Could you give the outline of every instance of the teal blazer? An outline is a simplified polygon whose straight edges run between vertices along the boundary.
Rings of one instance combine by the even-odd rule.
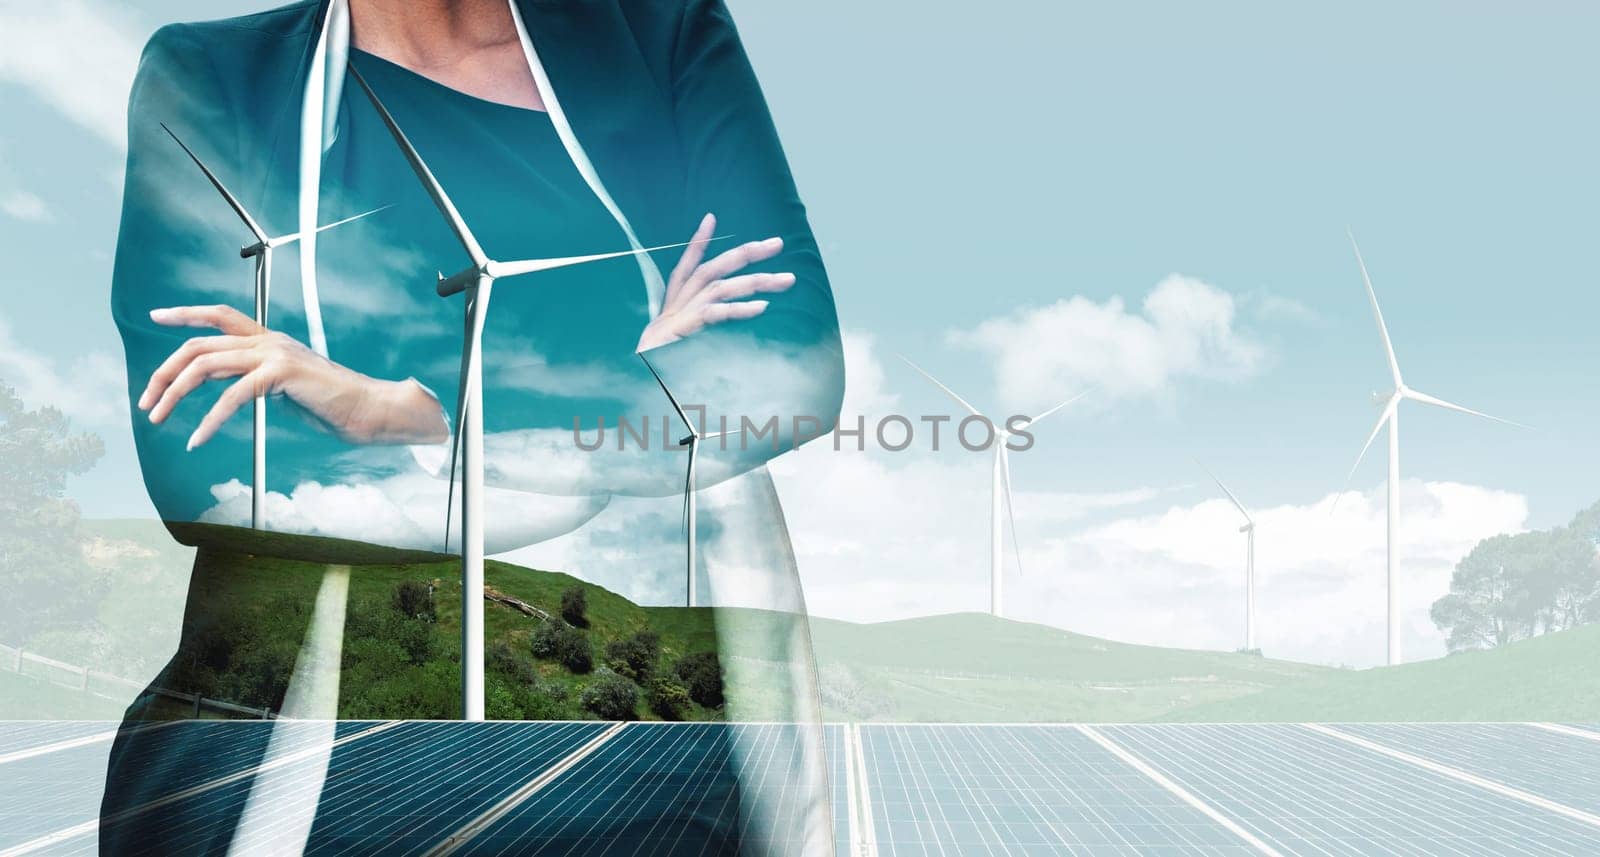
[[[794,445],[795,415],[807,418],[801,435],[828,431],[835,424],[843,391],[843,365],[837,318],[829,280],[764,98],[723,0],[519,0],[521,15],[575,133],[615,201],[645,246],[683,242],[706,211],[717,213],[720,231],[742,241],[780,234],[786,245],[781,256],[748,270],[793,271],[798,281],[757,319],[718,326],[649,353],[649,359],[683,401],[706,404],[710,414],[779,419],[782,451]],[[219,200],[174,192],[174,175],[192,192],[194,168],[161,129],[161,122],[203,136],[202,147],[229,168],[233,190],[278,234],[295,231],[301,100],[327,4],[322,0],[227,20],[165,26],[147,44],[130,98],[127,176],[112,292],[112,309],[123,338],[129,371],[129,396],[136,399],[154,368],[195,331],[163,328],[148,320],[149,308],[197,302],[174,273],[198,265],[205,220],[227,225]],[[161,427],[133,410],[133,429],[149,493],[165,521],[192,521],[212,503],[208,487],[248,475],[247,437],[218,438],[191,454],[183,451],[187,436],[224,386],[215,382],[203,386]],[[314,468],[284,456],[336,458],[342,451],[327,437],[300,445],[274,437],[268,475],[282,467]],[[757,466],[775,453],[762,442],[719,471],[724,476]],[[295,294],[295,266],[286,259],[276,262],[274,297]],[[249,312],[246,266],[234,258],[240,297],[232,305]],[[362,95],[347,84],[339,109],[344,115]],[[454,408],[456,390],[434,388],[448,412]],[[340,342],[329,341],[333,360],[340,361]],[[207,251],[213,269],[230,264]],[[249,419],[242,411],[233,421],[244,427]],[[710,480],[717,468],[701,467]]]

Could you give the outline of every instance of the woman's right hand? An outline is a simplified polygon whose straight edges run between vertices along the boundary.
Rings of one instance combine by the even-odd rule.
[[[661,312],[643,331],[636,350],[643,352],[694,334],[707,326],[731,320],[755,318],[767,309],[768,300],[742,300],[758,293],[773,293],[785,291],[796,282],[793,273],[756,273],[733,276],[746,266],[772,258],[783,250],[783,242],[780,236],[743,244],[702,263],[706,246],[711,238],[716,222],[715,215],[707,213],[669,278]]]

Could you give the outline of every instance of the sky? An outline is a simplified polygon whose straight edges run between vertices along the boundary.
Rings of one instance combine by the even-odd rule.
[[[908,356],[987,413],[1034,413],[1087,389],[1091,393],[1038,426],[1036,447],[1012,458],[1020,565],[1008,555],[1008,616],[1122,640],[1231,650],[1242,642],[1243,535],[1206,471],[1223,478],[1258,518],[1259,643],[1271,656],[1366,666],[1383,658],[1384,447],[1374,447],[1333,509],[1390,381],[1347,231],[1359,240],[1409,385],[1425,392],[1532,426],[1524,430],[1411,404],[1403,406],[1402,548],[1407,654],[1441,655],[1443,639],[1425,615],[1457,560],[1484,536],[1558,524],[1600,498],[1593,427],[1600,415],[1593,326],[1600,313],[1591,238],[1600,226],[1600,114],[1593,90],[1600,64],[1589,44],[1600,10],[1580,4],[1343,3],[1319,8],[1248,2],[1204,9],[1183,4],[761,2],[729,0],[775,116],[831,275],[848,349],[847,415],[952,414],[952,404],[899,358]],[[106,307],[120,189],[125,96],[141,44],[160,23],[257,10],[258,3],[74,0],[45,4],[0,0],[0,243],[14,284],[0,301],[0,377],[107,438],[107,458],[72,489],[88,516],[149,514],[126,429],[120,347]],[[774,464],[812,612],[865,622],[988,607],[988,457],[963,451],[835,452],[822,441]],[[595,534],[581,532],[523,553],[580,568]],[[640,601],[671,602],[662,581],[604,581]]]

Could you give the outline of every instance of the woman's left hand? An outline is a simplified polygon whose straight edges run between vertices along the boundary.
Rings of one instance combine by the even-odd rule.
[[[330,361],[285,334],[269,330],[230,306],[177,306],[150,311],[150,319],[161,325],[212,328],[221,334],[193,337],[176,350],[152,375],[137,404],[156,425],[164,421],[183,398],[209,380],[237,378],[221,395],[188,440],[188,450],[204,444],[243,406],[258,396],[285,395],[346,440],[359,443],[422,443],[438,441],[449,435],[436,399],[414,380],[394,382],[372,378]]]
[[[737,275],[744,267],[776,257],[783,250],[783,240],[777,237],[746,243],[703,262],[705,248],[712,237],[716,223],[715,215],[708,213],[703,219],[669,278],[661,312],[643,331],[636,351],[644,352],[692,335],[709,326],[729,321],[751,319],[763,313],[769,305],[767,300],[744,300],[756,294],[782,292],[794,285],[796,279],[793,273],[757,273]]]

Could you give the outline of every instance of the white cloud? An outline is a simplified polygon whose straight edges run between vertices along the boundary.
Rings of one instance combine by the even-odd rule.
[[[1030,489],[1028,471],[1018,468],[1015,501],[1022,574],[1006,544],[1006,615],[1097,636],[1153,645],[1232,650],[1242,645],[1244,539],[1235,510],[1225,499],[1208,499],[1159,511],[1151,505],[1191,487],[1141,487],[1095,494]],[[825,439],[773,464],[811,609],[818,615],[868,622],[988,607],[989,574],[990,457],[949,447],[942,455],[835,451]],[[1323,663],[1376,664],[1383,659],[1385,511],[1382,490],[1371,494],[1346,493],[1333,513],[1333,496],[1254,510],[1258,526],[1258,642],[1270,656]],[[1442,655],[1443,638],[1427,617],[1432,602],[1447,591],[1452,568],[1482,537],[1525,529],[1529,506],[1522,495],[1447,481],[1403,484],[1402,598],[1406,657]],[[856,338],[857,348],[847,350],[847,369],[853,381],[882,372],[870,338]]]
[[[126,99],[135,74],[142,42],[149,28],[131,18],[123,7],[87,0],[59,0],[50,3],[4,0],[0,4],[0,32],[5,32],[5,49],[0,52],[0,78],[32,90],[42,102],[120,150],[126,148]]]
[[[375,481],[326,485],[310,481],[300,483],[288,494],[267,492],[264,517],[268,528],[275,531],[358,540],[380,545],[443,551],[446,531],[444,518],[446,482],[421,474],[406,474]],[[487,488],[484,496],[486,512],[485,529],[486,550],[491,553],[503,552],[563,535],[583,525],[607,506],[607,497],[561,497]],[[206,523],[248,526],[251,513],[251,488],[235,479],[211,488],[216,503],[198,519]],[[459,496],[452,515],[452,546],[459,550]]]
[[[1114,397],[1160,396],[1169,393],[1175,382],[1183,378],[1234,379],[1250,376],[1263,368],[1267,350],[1237,327],[1235,300],[1228,292],[1194,278],[1173,274],[1164,279],[1145,297],[1138,311],[1129,311],[1120,295],[1101,303],[1079,296],[982,322],[972,330],[951,332],[949,341],[985,352],[994,364],[999,394],[1009,405],[1038,408],[1088,386]]]
[[[42,223],[52,220],[53,216],[43,200],[31,192],[20,190],[14,190],[0,195],[0,211],[17,220]]]
[[[90,351],[82,353],[65,366],[17,341],[6,318],[0,316],[0,381],[13,386],[27,407],[53,406],[82,426],[125,426],[128,409],[123,362],[120,356],[104,351]]]

